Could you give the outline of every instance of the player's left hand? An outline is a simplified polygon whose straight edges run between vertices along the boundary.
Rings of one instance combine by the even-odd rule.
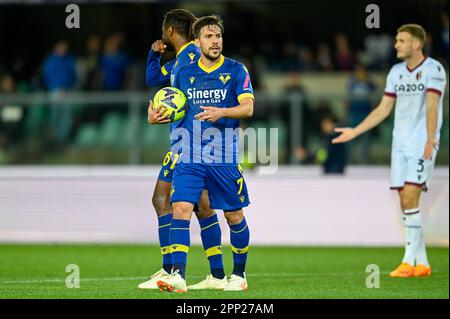
[[[431,159],[431,158],[433,154],[433,150],[437,148],[439,144],[439,143],[435,142],[437,141],[431,140],[433,141],[429,141],[426,143],[423,155],[423,159],[427,160]]]
[[[208,121],[213,123],[225,116],[224,115],[223,113],[224,109],[222,108],[206,106],[201,106],[200,108],[204,110],[204,112],[200,113],[195,116],[196,119],[200,121]]]

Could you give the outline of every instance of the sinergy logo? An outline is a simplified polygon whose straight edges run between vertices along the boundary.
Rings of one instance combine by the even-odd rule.
[[[189,99],[206,99],[225,100],[226,95],[227,93],[227,89],[220,89],[202,90],[198,90],[195,88],[189,88],[186,93]]]

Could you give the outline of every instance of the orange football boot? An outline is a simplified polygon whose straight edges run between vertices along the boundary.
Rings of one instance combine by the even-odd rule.
[[[414,277],[415,275],[415,267],[411,265],[408,263],[402,262],[395,270],[390,273],[390,277],[405,278],[410,277]]]
[[[415,266],[414,275],[417,277],[423,277],[431,275],[431,266],[426,266],[422,264],[419,264]]]

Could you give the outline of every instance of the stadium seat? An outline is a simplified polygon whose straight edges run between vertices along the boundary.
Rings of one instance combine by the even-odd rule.
[[[99,142],[101,146],[108,146],[106,147],[115,146],[119,146],[120,142],[123,138],[122,138],[124,134],[123,130],[124,126],[124,121],[123,116],[117,113],[111,113],[106,115],[102,122],[100,127],[99,138]]]
[[[94,147],[98,146],[98,129],[95,124],[84,124],[78,131],[75,140],[75,146],[80,147],[86,148],[90,147]]]
[[[142,146],[147,147],[164,147],[165,145],[169,146],[169,125],[149,125],[146,121],[141,124],[140,133],[141,131],[141,142]]]
[[[36,104],[29,107],[28,109],[28,113],[26,117],[26,131],[28,135],[33,135],[37,133],[42,130],[42,128],[46,123],[46,122],[50,121],[50,113],[48,107],[44,105],[40,104]]]

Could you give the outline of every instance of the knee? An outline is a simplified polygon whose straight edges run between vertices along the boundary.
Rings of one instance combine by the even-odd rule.
[[[408,209],[417,208],[414,206],[417,206],[415,198],[412,196],[406,195],[401,198],[401,205],[402,209]]]
[[[189,203],[179,202],[177,202],[172,205],[173,211],[173,218],[178,219],[183,219],[190,220],[191,214],[193,209],[193,205]]]
[[[244,218],[242,210],[238,212],[229,212],[224,214],[227,221],[228,225],[236,225],[242,222],[243,218]]]

